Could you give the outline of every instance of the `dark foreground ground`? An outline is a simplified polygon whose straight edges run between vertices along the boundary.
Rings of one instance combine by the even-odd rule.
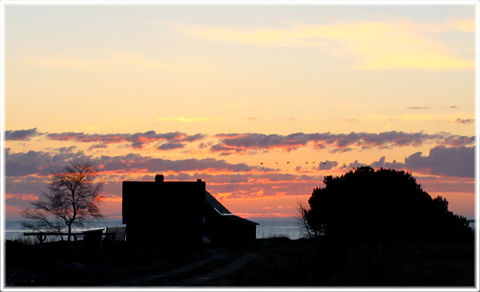
[[[453,286],[474,287],[474,244],[449,243],[445,244],[419,243],[358,244],[347,246],[322,240],[292,240],[277,238],[258,240],[254,244],[230,246],[196,246],[159,244],[140,247],[132,247],[119,242],[104,244],[102,255],[95,256],[89,253],[82,242],[64,242],[46,243],[39,245],[26,245],[16,242],[6,241],[6,286],[98,286],[102,287],[145,286],[227,286],[231,287],[304,286]]]

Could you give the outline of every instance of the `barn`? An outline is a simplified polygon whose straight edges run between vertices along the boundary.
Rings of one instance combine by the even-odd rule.
[[[155,240],[172,241],[185,241],[195,243],[207,242],[218,243],[233,243],[250,242],[256,240],[256,227],[257,223],[234,215],[210,194],[206,189],[206,183],[200,179],[196,181],[165,181],[163,175],[156,175],[155,181],[124,181],[122,185],[122,219],[126,227],[126,234],[127,242],[142,242]]]

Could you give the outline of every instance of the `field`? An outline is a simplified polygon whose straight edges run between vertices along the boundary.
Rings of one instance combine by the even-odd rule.
[[[82,242],[57,242],[38,245],[26,245],[19,242],[6,241],[6,286],[92,286],[110,287],[133,286],[211,286],[244,287],[297,286],[301,287],[334,286],[403,286],[453,286],[474,287],[474,245],[462,243],[389,243],[379,244],[367,243],[350,245],[322,240],[291,240],[284,238],[259,239],[255,243],[244,245],[193,246],[189,245],[160,243],[136,247],[117,242],[104,243],[102,255],[92,255]]]

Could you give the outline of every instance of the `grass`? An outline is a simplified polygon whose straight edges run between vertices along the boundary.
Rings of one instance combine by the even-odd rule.
[[[221,258],[213,261],[194,269],[171,276],[165,279],[158,279],[147,282],[142,284],[142,286],[157,286],[172,285],[169,283],[174,283],[177,281],[179,282],[186,279],[195,278],[196,276],[203,275],[211,271],[222,267],[238,257],[238,255],[233,255],[225,258]]]
[[[300,240],[292,241],[284,239],[269,239],[263,241],[260,245],[255,248],[255,252],[263,257],[260,259],[249,263],[239,270],[224,278],[204,283],[205,286],[251,286],[255,287],[276,286],[320,286],[324,285],[328,274],[343,262],[341,251],[342,247],[325,246],[328,250],[319,249],[318,242],[306,240]]]
[[[23,245],[35,245],[39,243],[38,239],[37,239],[33,237],[27,237],[22,235],[18,235],[15,239],[14,241]]]
[[[85,248],[82,242],[56,242],[33,245],[24,245],[19,242],[6,242],[6,284],[16,286],[94,286],[125,279],[125,276],[134,277],[166,270],[206,256],[203,250],[189,246],[177,245],[167,245],[136,247],[128,246],[124,243],[117,243],[113,245],[105,245],[103,254],[99,256],[92,255]]]
[[[331,276],[327,284],[347,286],[351,285],[400,286],[474,286],[474,250],[473,245],[457,244],[425,244],[403,244],[359,245],[349,250],[347,265]]]
[[[121,243],[105,246],[102,256],[93,256],[87,252],[81,242],[60,242],[31,245],[18,242],[6,242],[6,286],[99,286],[125,279],[152,274],[158,274],[182,265],[207,258],[216,253],[226,253],[227,256],[218,258],[194,269],[163,279],[155,279],[141,285],[150,286],[175,285],[175,282],[203,275],[216,269],[220,269],[228,263],[246,254],[257,254],[258,258],[246,264],[232,273],[217,279],[204,282],[202,286],[253,287],[297,286],[301,287],[332,286],[454,286],[472,287],[474,283],[474,245],[458,243],[422,243],[352,244],[348,245],[321,240],[291,240],[284,238],[259,239],[255,244],[230,246],[198,246],[159,244],[134,247]]]
[[[224,278],[204,283],[205,286],[251,286],[255,287],[276,286],[300,286],[307,287],[326,286],[330,287],[347,286],[375,286],[380,287],[389,286],[393,287],[420,286],[428,287],[447,286],[454,286],[473,287],[475,271],[474,266],[474,244],[442,244],[422,243],[358,244],[347,247],[326,242],[318,242],[307,240],[300,240],[286,246],[276,245],[262,250],[264,258],[251,263]]]

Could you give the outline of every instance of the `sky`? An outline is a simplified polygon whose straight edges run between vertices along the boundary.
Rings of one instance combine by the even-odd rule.
[[[211,4],[207,5],[179,4],[123,5],[113,2],[106,5],[56,5],[9,4],[4,7],[4,53],[5,191],[4,198],[6,219],[14,219],[46,190],[50,173],[63,167],[71,160],[90,159],[100,168],[97,179],[105,184],[101,209],[110,218],[121,218],[121,182],[127,180],[153,181],[155,174],[163,173],[166,180],[205,180],[208,191],[235,214],[249,218],[298,216],[298,204],[306,204],[314,188],[323,187],[324,175],[338,176],[359,166],[386,167],[410,172],[429,195],[447,198],[450,210],[468,218],[474,218],[475,190],[474,159],[476,113],[475,106],[475,5],[471,4],[328,5],[321,2],[305,5],[256,4],[240,5]]]

